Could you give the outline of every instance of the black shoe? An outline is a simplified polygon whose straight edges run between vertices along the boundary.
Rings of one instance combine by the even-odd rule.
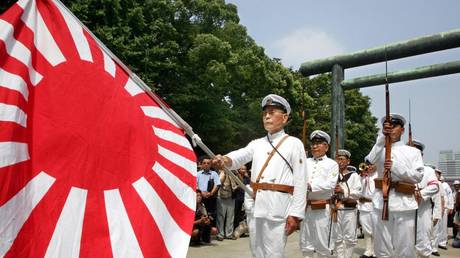
[[[363,254],[364,255],[362,255],[358,258],[377,258],[374,256],[367,256]]]
[[[445,250],[447,250],[447,246],[444,246],[438,245],[438,248]]]
[[[435,256],[439,256],[441,255],[437,252],[432,252],[432,255]]]

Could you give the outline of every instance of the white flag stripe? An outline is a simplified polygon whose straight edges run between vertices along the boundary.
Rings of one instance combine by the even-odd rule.
[[[145,93],[144,92],[136,83],[133,82],[131,78],[128,78],[128,80],[124,88],[126,89],[131,96],[134,96],[141,93]]]
[[[165,245],[171,257],[186,257],[190,236],[182,230],[171,216],[167,208],[152,186],[148,183],[146,179],[142,177],[137,181],[133,185],[139,195],[147,207],[158,227],[165,243]]]
[[[0,103],[0,121],[3,121],[14,122],[24,127],[28,126],[27,125],[27,114],[18,107],[14,105],[4,104],[5,103]]]
[[[41,15],[37,10],[35,1],[28,1],[31,3],[25,8],[21,19],[27,26],[30,29],[34,32],[34,42],[36,47],[50,64],[54,66],[58,65],[66,60],[56,43],[50,32],[47,27]]]
[[[154,118],[156,118],[164,120],[176,126],[176,127],[180,127],[163,111],[160,107],[150,106],[141,106],[141,108],[146,116]]]
[[[28,100],[29,90],[28,92],[27,84],[23,79],[23,78],[15,74],[10,73],[0,68],[0,87],[4,87],[13,90],[20,92],[26,100]]]
[[[119,190],[115,189],[116,190],[108,190],[104,192],[105,203],[112,250],[114,258],[135,257],[143,257],[143,255],[137,240],[133,229],[123,203]]]
[[[69,30],[73,39],[78,52],[81,59],[86,61],[93,62],[92,55],[89,44],[83,32],[83,28],[79,24],[72,16],[72,15],[67,12],[57,1],[53,1],[60,11],[63,16]]]
[[[190,150],[192,150],[192,147],[191,147],[189,142],[185,136],[181,135],[179,135],[171,131],[153,127],[154,133],[160,138],[177,144],[186,148]]]
[[[20,0],[16,3],[23,9],[25,8],[27,4],[31,4],[29,3],[33,1],[27,0]]]
[[[194,176],[196,176],[197,172],[196,171],[196,163],[188,159],[187,159],[180,155],[165,148],[160,145],[158,145],[158,153],[164,157],[164,158],[181,167],[188,171],[188,172]]]
[[[87,194],[87,190],[72,187],[68,196],[66,202],[58,220],[57,224],[47,249],[45,256],[50,258],[69,257],[79,257],[82,230]]]
[[[29,160],[30,158],[28,150],[28,146],[26,143],[12,142],[0,142],[0,168],[16,164],[23,161]]]
[[[157,162],[153,166],[154,173],[155,172],[174,193],[179,200],[192,210],[196,210],[196,195],[195,188],[191,188],[179,179],[172,173]]]
[[[104,63],[104,67],[105,71],[106,71],[114,77],[115,77],[116,69],[115,63],[114,62],[110,57],[105,51],[101,49],[101,50],[103,54]]]
[[[55,178],[52,177],[43,172],[41,172],[35,177],[22,189],[6,203],[0,207],[0,233],[2,241],[0,245],[0,257],[3,257],[10,248],[17,236],[20,230],[29,217],[33,210],[48,191],[55,181]]]
[[[0,19],[0,38],[5,44],[6,48],[6,52],[12,57],[16,59],[28,67],[29,73],[29,77],[33,85],[36,86],[41,80],[44,77],[35,70],[32,65],[31,58],[31,51],[23,44],[15,39],[13,35],[14,27],[9,23],[5,21]]]

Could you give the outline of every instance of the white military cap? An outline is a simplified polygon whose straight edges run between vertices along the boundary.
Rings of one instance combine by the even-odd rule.
[[[325,132],[321,130],[316,130],[312,132],[310,136],[310,140],[314,140],[312,139],[317,138],[324,139],[329,145],[330,143],[330,136]]]
[[[417,148],[423,152],[425,148],[425,143],[424,145],[421,141],[414,139],[412,141],[413,146]]]
[[[391,123],[394,124],[400,124],[403,128],[406,122],[405,118],[402,115],[394,113],[391,113],[390,115],[391,119]],[[385,121],[386,116],[383,116],[381,119],[381,120],[382,125]]]
[[[442,171],[436,168],[434,169],[436,173],[442,174]]]
[[[427,163],[423,165],[430,167],[435,170],[436,168],[437,167],[431,164]]]
[[[348,151],[344,149],[339,149],[337,152],[339,157],[340,156],[346,156],[349,160],[351,156],[351,153]]]
[[[274,94],[270,94],[265,97],[264,98],[261,103],[262,109],[266,107],[264,106],[277,106],[283,108],[286,112],[289,115],[291,111],[291,108],[289,104],[286,99],[278,95]]]
[[[460,183],[460,181],[459,180],[455,180],[453,183],[453,185],[459,185]]]

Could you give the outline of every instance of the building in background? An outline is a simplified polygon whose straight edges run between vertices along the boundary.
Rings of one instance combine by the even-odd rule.
[[[438,168],[443,172],[443,176],[445,177],[446,181],[452,181],[460,178],[460,151],[446,150],[440,151],[439,158]]]

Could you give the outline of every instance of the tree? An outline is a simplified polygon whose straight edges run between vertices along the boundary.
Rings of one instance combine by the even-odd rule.
[[[247,144],[252,139],[257,138],[265,133],[262,126],[260,101],[266,94],[275,93],[286,97],[293,109],[290,123],[286,129],[290,135],[301,137],[302,125],[300,110],[305,108],[310,129],[322,129],[329,132],[330,120],[330,75],[324,75],[311,79],[306,78],[282,65],[279,59],[268,57],[262,48],[248,35],[245,27],[240,24],[236,6],[219,0],[63,0],[64,4],[114,53],[137,74],[185,120],[189,123],[211,149],[217,153],[224,153]],[[348,91],[346,95],[346,145],[354,153],[353,158],[360,159],[370,149],[375,137],[375,119],[369,113],[369,99],[363,96],[357,91]],[[15,1],[1,1],[0,8],[4,10]]]

